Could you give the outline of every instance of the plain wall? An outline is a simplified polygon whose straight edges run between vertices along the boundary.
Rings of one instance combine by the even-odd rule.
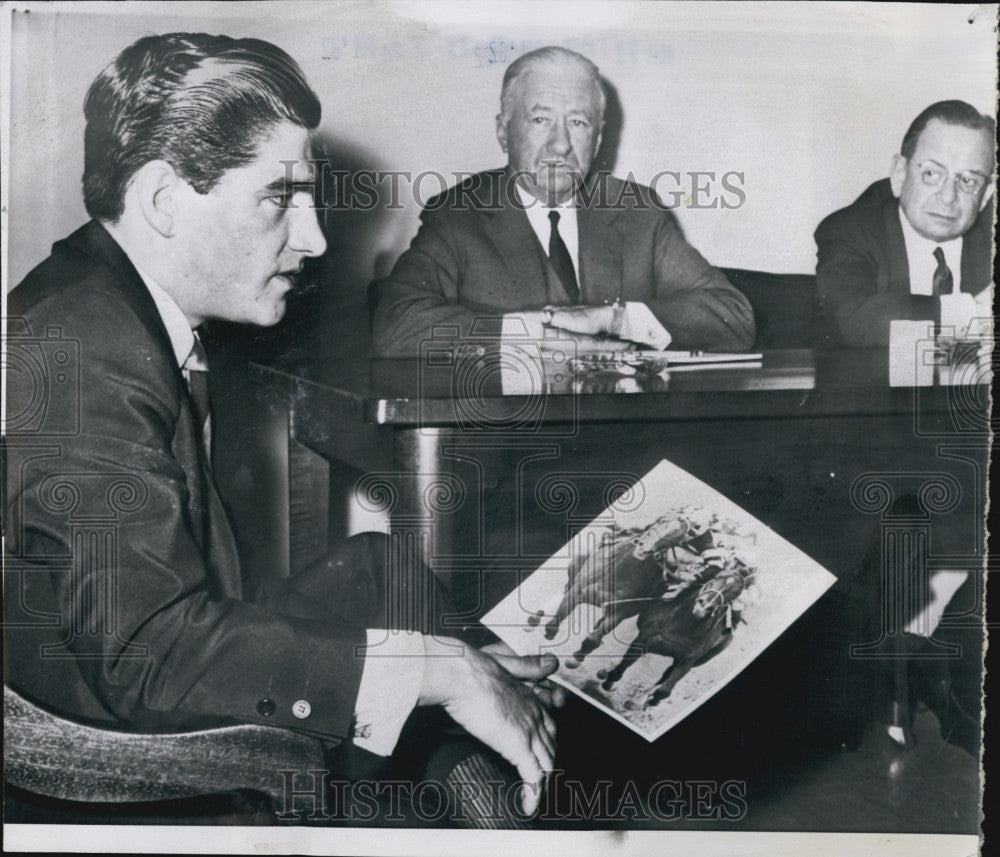
[[[735,209],[679,207],[676,214],[689,240],[714,264],[786,272],[812,272],[816,258],[812,233],[821,217],[853,200],[870,182],[883,176],[908,124],[925,105],[943,98],[960,98],[993,113],[996,88],[996,6],[854,3],[703,3],[505,4],[263,3],[103,7],[33,6],[12,16],[10,168],[4,177],[8,193],[8,289],[48,254],[50,244],[86,220],[80,194],[84,93],[95,76],[122,48],[143,34],[186,29],[267,38],[297,58],[324,105],[321,136],[336,169],[474,171],[503,164],[493,125],[505,65],[525,50],[549,43],[572,46],[594,59],[615,91],[623,113],[614,172],[648,182],[658,171],[742,172],[745,202]],[[357,303],[367,281],[406,248],[418,225],[419,205],[404,188],[401,211],[337,212],[330,221],[332,285],[343,299]],[[424,200],[441,188],[430,179],[422,186]]]

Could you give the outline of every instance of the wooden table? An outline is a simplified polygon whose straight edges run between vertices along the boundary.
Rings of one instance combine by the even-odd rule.
[[[425,556],[443,573],[477,572],[485,558],[492,568],[530,571],[658,461],[667,458],[724,493],[845,580],[855,572],[870,535],[896,496],[916,494],[946,540],[931,546],[932,553],[968,565],[981,564],[989,389],[984,382],[958,386],[890,387],[885,349],[767,352],[756,368],[703,369],[626,382],[635,392],[572,392],[566,380],[536,375],[513,358],[492,353],[457,360],[428,350],[421,360],[375,360],[333,365],[292,355],[274,367],[252,366],[252,376],[267,393],[263,409],[278,437],[268,446],[294,470],[298,491],[289,495],[302,514],[291,515],[276,549],[263,560],[274,570],[323,550],[330,530],[323,469],[330,463],[354,467],[360,502],[388,510],[395,529],[424,540]],[[500,378],[502,361],[533,382],[535,393],[504,394]],[[985,381],[982,371],[970,366],[962,380]],[[287,424],[290,447],[279,436]]]

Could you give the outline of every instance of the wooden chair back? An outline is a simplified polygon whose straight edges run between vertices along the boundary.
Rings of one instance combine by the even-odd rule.
[[[292,774],[327,768],[320,741],[285,730],[252,724],[173,734],[141,734],[87,726],[52,714],[4,686],[4,778],[7,783],[33,793],[70,801],[118,803],[151,801],[196,796],[246,789],[268,796],[279,813]]]

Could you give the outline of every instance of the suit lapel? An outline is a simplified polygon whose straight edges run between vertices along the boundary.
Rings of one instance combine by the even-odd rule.
[[[548,301],[544,251],[518,200],[507,170],[489,174],[503,182],[499,197],[502,201],[500,208],[485,206],[486,200],[482,197],[487,234],[500,255],[513,282],[511,296],[516,305],[527,307],[540,306]],[[581,301],[586,302],[596,300],[596,295],[621,294],[623,267],[622,263],[624,236],[614,223],[620,213],[607,207],[588,205],[580,208],[577,214]]]
[[[961,265],[961,292],[975,294],[988,286],[992,280],[992,272],[989,267],[991,256],[991,229],[993,217],[993,207],[992,202],[981,212],[974,226],[963,238]]]
[[[547,288],[541,246],[518,199],[508,171],[489,172],[488,179],[502,182],[498,195],[490,188],[484,189],[492,198],[480,196],[485,233],[497,251],[511,280],[511,286],[508,292],[512,306],[529,307],[543,306],[547,301]],[[495,205],[499,197],[500,206]]]
[[[897,199],[889,193],[882,206],[883,227],[886,240],[884,251],[886,256],[889,290],[895,292],[910,293],[909,267],[904,236],[899,218],[899,208]],[[877,235],[871,236],[877,240]]]
[[[142,323],[153,335],[162,349],[173,359],[173,350],[169,337],[152,297],[134,266],[121,248],[106,230],[97,221],[91,221],[65,240],[76,250],[85,254],[114,275],[107,285],[120,292],[136,313]]]
[[[187,460],[182,463],[190,481],[190,490],[200,508],[191,510],[198,513],[192,523],[192,534],[199,543],[207,566],[219,575],[222,591],[232,597],[242,597],[239,564],[235,543],[222,502],[215,487],[212,474],[207,462],[186,383],[176,361],[171,341],[153,299],[137,271],[122,249],[99,223],[92,221],[65,240],[77,251],[84,253],[112,275],[107,284],[123,295],[142,323],[153,335],[164,356],[175,369],[174,375],[181,404],[178,420],[187,426],[180,439]]]
[[[541,255],[543,251],[525,213],[520,208],[506,207],[495,215],[492,233],[492,239],[514,284],[511,297],[516,305],[527,307],[544,304],[546,300],[545,274]]]
[[[623,246],[625,235],[614,225],[619,213],[607,207],[581,206],[577,213],[578,229],[581,303],[597,303],[599,294],[621,296],[623,279]]]

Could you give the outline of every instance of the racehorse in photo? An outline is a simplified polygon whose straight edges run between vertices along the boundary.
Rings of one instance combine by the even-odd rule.
[[[689,588],[671,600],[649,599],[638,605],[637,618],[638,634],[616,666],[610,670],[601,670],[596,674],[602,681],[602,689],[610,691],[636,661],[648,652],[670,657],[672,661],[656,683],[644,704],[644,708],[654,706],[669,696],[678,682],[694,667],[706,662],[726,648],[732,640],[735,627],[740,619],[740,612],[733,603],[753,581],[738,566],[723,570],[697,588]],[[634,708],[635,704],[629,701],[625,708]]]
[[[603,533],[592,550],[573,557],[568,568],[568,580],[563,592],[545,607],[527,618],[529,626],[537,626],[546,615],[552,616],[545,625],[545,639],[554,639],[562,623],[579,604],[602,606],[612,603],[620,603],[621,607],[611,611],[606,610],[594,633],[599,633],[598,640],[622,620],[636,613],[641,605],[635,603],[635,599],[659,596],[664,590],[664,566],[667,551],[692,540],[692,523],[688,518],[675,514],[662,516],[645,528],[638,530],[625,530],[615,527]],[[582,650],[583,656],[596,645]]]

